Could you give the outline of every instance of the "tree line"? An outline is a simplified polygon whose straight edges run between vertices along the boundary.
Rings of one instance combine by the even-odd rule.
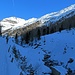
[[[31,29],[27,31],[26,31],[23,33],[21,33],[20,38],[19,40],[18,37],[19,36],[17,32],[15,36],[15,41],[16,43],[20,42],[21,46],[24,42],[24,44],[28,44],[33,42],[34,40],[35,42],[41,39],[41,35],[42,36],[46,35],[51,34],[58,31],[60,32],[65,29],[69,29],[70,31],[71,28],[75,28],[75,14],[74,16],[67,18],[63,18],[63,17],[58,21],[54,23],[50,23],[47,25],[41,26],[43,27],[37,27],[33,29]],[[2,35],[2,27],[0,24],[0,35]],[[34,24],[34,26],[35,26],[35,25]],[[29,28],[29,27],[28,26],[28,28]]]
[[[41,27],[37,27],[38,28],[33,29],[24,33],[24,34],[21,34],[21,41],[25,43],[28,44],[29,42],[33,42],[34,40],[40,40],[41,39],[41,36],[48,35],[48,34],[51,34],[58,31],[61,32],[62,30],[67,29],[70,30],[71,28],[75,28],[75,15],[71,17],[68,18],[64,18],[63,21],[60,19],[60,20],[54,23],[53,23],[52,24],[50,23],[50,25],[46,25]],[[62,21],[62,22],[61,21]]]

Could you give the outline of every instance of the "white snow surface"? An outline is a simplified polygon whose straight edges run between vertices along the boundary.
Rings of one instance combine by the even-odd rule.
[[[0,23],[2,27],[2,32],[8,30],[9,29],[13,30],[24,27],[33,23],[37,21],[37,18],[32,18],[28,20],[26,20],[19,18],[14,17],[11,17],[3,19]]]
[[[34,75],[45,75],[42,73],[51,73],[51,71],[49,67],[45,66],[43,61],[42,61],[44,57],[44,54],[48,53],[46,54],[50,53],[50,60],[54,60],[58,61],[58,64],[60,65],[59,70],[61,70],[60,73],[61,71],[61,75],[63,72],[63,75],[65,75],[65,69],[62,73],[62,67],[64,69],[66,65],[70,58],[72,58],[74,61],[73,62],[68,64],[67,67],[68,68],[72,69],[70,70],[75,70],[75,66],[74,68],[75,62],[75,29],[71,29],[73,30],[67,31],[65,30],[60,33],[61,32],[57,32],[53,34],[51,34],[44,36],[42,36],[40,41],[37,42],[38,43],[40,42],[41,46],[35,49],[36,46],[27,46],[26,44],[26,47],[21,47],[23,46],[17,45],[14,41],[13,43],[13,38],[9,38],[8,44],[6,44],[6,40],[4,36],[4,38],[2,37],[0,37],[0,61],[1,59],[0,64],[0,75],[19,75],[21,71],[22,70],[18,67],[20,60],[19,62],[15,60],[14,60],[12,64],[11,59],[13,56],[12,52],[12,48],[15,44],[17,51],[18,49],[21,55],[26,57],[27,65],[33,64],[32,65],[35,71],[37,71],[37,74]],[[44,41],[44,37],[45,37],[46,43],[45,41],[45,46],[43,42]],[[10,52],[8,52],[9,46],[10,48]],[[63,63],[61,66],[60,63],[60,62],[64,62]],[[66,51],[65,53],[65,49],[66,47]],[[58,66],[58,65],[54,65],[57,66]],[[28,74],[23,74],[26,75]],[[51,74],[46,74],[49,75]],[[11,58],[10,56],[11,54]]]
[[[59,20],[61,18],[65,16],[73,11],[75,11],[75,4],[72,5],[66,8],[56,12],[50,13],[45,15],[40,18],[41,22],[43,23],[50,20],[51,22],[55,22]],[[74,12],[74,14],[75,14],[75,13]]]

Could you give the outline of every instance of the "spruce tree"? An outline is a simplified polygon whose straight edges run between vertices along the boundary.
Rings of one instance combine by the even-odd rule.
[[[53,26],[50,30],[50,33],[54,33],[54,29]]]
[[[37,32],[37,36],[38,40],[42,39],[40,38],[41,34],[40,29],[39,28]]]
[[[25,41],[27,45],[28,44],[30,40],[30,36],[28,32],[27,32],[25,37]]]
[[[43,29],[43,35],[47,34],[46,33],[46,29]]]
[[[47,27],[47,34],[49,34],[49,27]]]
[[[6,41],[7,45],[8,43],[9,38],[8,40],[8,34],[6,37]]]
[[[15,42],[18,43],[18,36],[16,32],[15,38]]]

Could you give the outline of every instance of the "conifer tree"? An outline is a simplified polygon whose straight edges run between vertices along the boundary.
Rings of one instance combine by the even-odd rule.
[[[15,38],[15,42],[18,43],[18,36],[16,32]]]
[[[6,37],[6,41],[7,45],[8,43],[9,38],[8,40],[8,34]]]
[[[28,32],[27,32],[25,37],[25,41],[27,45],[28,44],[30,40],[30,36]]]
[[[49,34],[49,27],[47,27],[47,34]]]
[[[46,29],[43,29],[43,35],[47,34],[46,33]]]
[[[37,32],[37,36],[38,40],[42,39],[40,38],[41,34],[40,29],[39,28]]]

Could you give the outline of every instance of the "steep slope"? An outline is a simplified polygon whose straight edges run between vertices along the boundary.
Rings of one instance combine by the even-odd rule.
[[[40,40],[35,43],[34,41],[33,46],[30,46],[26,45],[22,46],[15,44],[15,43],[14,39],[9,37],[9,40],[7,44],[6,41],[5,36],[4,38],[0,37],[0,42],[3,42],[1,43],[0,44],[0,60],[1,58],[0,65],[0,74],[3,75],[22,75],[20,74],[26,75],[32,73],[34,73],[34,75],[46,75],[44,74],[50,75],[52,71],[51,72],[51,67],[58,68],[56,69],[61,70],[61,75],[65,75],[65,70],[67,74],[69,67],[72,71],[72,73],[74,73],[75,67],[74,68],[75,60],[75,40],[74,42],[75,38],[75,29],[71,29],[73,30],[67,31],[65,30],[60,33],[61,32],[57,32],[53,34],[51,34],[44,36],[41,37],[41,40]],[[64,73],[62,69],[63,68],[65,69]],[[70,73],[69,75],[71,75]]]
[[[4,37],[5,38],[1,37],[0,38],[0,60],[1,58],[0,65],[0,75],[17,75],[18,74],[19,75],[20,70],[17,68],[16,63],[14,64],[12,64],[9,56],[8,50],[10,46],[10,45],[6,43],[6,38]],[[11,44],[13,45],[12,42]]]
[[[24,27],[33,23],[37,21],[37,18],[32,18],[28,20],[26,20],[19,18],[14,17],[11,17],[3,19],[0,23],[2,27],[2,32],[6,31],[7,30],[13,30]]]
[[[42,22],[43,23],[50,21],[51,22],[55,22],[62,18],[62,17],[67,18],[72,16],[75,15],[75,4],[73,5],[72,5],[59,11],[48,14],[45,15],[40,18],[40,19]],[[71,13],[71,14],[70,15],[70,13]],[[69,14],[69,15],[68,16],[68,14]]]
[[[38,26],[35,27],[42,26],[46,25],[46,26],[54,23],[58,21],[59,21],[62,22],[64,18],[65,19],[71,17],[75,15],[75,4],[73,5],[72,5],[66,8],[56,12],[50,13],[45,15],[40,18],[36,19],[38,18],[32,18],[28,20],[20,19],[22,18],[11,17],[3,19],[0,23],[0,24],[2,27],[2,32],[4,33],[8,32],[6,33],[13,32],[15,30],[16,30],[21,28],[26,29],[24,28],[28,26],[29,28],[29,25],[34,25],[34,24]],[[37,23],[38,21],[40,24],[37,25]],[[32,29],[31,26],[30,28]],[[60,21],[60,20],[61,20],[62,21]]]

